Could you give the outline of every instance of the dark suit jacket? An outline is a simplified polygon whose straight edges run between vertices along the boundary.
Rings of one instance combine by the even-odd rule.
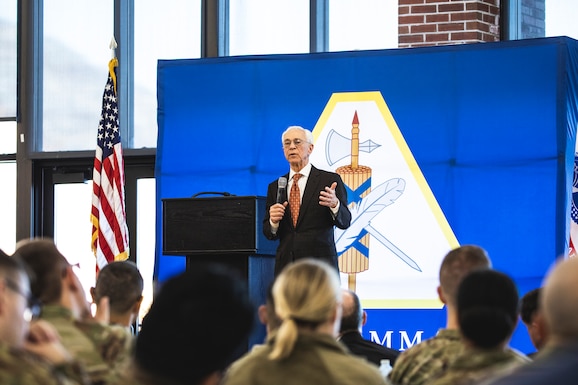
[[[270,183],[268,189],[265,216],[263,222],[263,233],[267,238],[272,240],[279,239],[279,245],[276,252],[275,275],[277,276],[284,267],[295,260],[309,257],[326,261],[337,269],[337,255],[334,238],[334,226],[344,229],[349,227],[351,219],[351,214],[347,206],[347,194],[343,181],[338,174],[317,169],[312,166],[303,195],[299,216],[295,228],[293,225],[289,206],[286,207],[285,214],[280,223],[276,234],[272,234],[269,218],[269,207],[276,203],[277,189],[277,181]],[[330,208],[319,205],[319,193],[327,186],[331,186],[332,182],[337,182],[336,195],[340,202],[340,207],[334,219]],[[288,179],[288,173],[284,176]]]
[[[577,383],[576,376],[576,369],[578,366],[578,343],[574,340],[568,339],[565,343],[555,346],[546,347],[537,354],[532,363],[524,365],[511,374],[490,382],[491,385],[541,385],[545,384],[560,385],[574,385]],[[482,383],[487,383],[487,380]]]
[[[365,357],[370,362],[380,367],[381,359],[389,359],[392,367],[393,367],[396,359],[400,353],[398,350],[391,349],[379,344],[364,339],[360,333],[356,331],[350,331],[343,334],[340,339],[340,342],[347,346],[350,352],[355,355]]]

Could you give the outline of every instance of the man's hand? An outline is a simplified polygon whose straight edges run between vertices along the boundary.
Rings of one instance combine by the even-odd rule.
[[[284,216],[286,205],[287,207],[288,203],[287,201],[282,204],[281,203],[277,203],[271,206],[269,210],[270,220],[273,224],[277,224],[281,221]]]
[[[72,358],[70,354],[61,343],[58,333],[54,327],[48,322],[41,320],[37,320],[32,322],[31,321],[29,333],[23,347],[27,351],[34,353],[46,359],[55,365],[61,364],[70,361]]]
[[[333,182],[331,186],[332,187],[325,187],[323,192],[322,190],[320,193],[319,200],[319,204],[330,208],[335,208],[339,202],[338,198],[336,196],[335,190],[337,186],[337,182]]]

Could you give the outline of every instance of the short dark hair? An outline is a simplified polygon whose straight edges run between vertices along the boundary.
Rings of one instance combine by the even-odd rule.
[[[341,321],[340,332],[342,333],[349,330],[358,330],[362,321],[363,314],[363,310],[361,306],[359,298],[356,293],[350,290],[345,291],[352,297],[352,306],[348,307],[345,307],[345,300],[344,302],[343,311]]]
[[[132,308],[137,301],[142,298],[143,286],[143,279],[136,264],[131,261],[116,261],[108,264],[101,269],[98,273],[94,290],[94,299],[97,304],[102,297],[108,297],[111,311],[117,314],[121,314],[125,313]]]
[[[66,270],[70,265],[67,260],[60,252],[52,240],[45,238],[38,238],[25,241],[16,249],[15,255],[23,261],[32,272],[31,281],[31,291],[34,297],[41,301],[44,304],[50,304],[59,301],[62,290],[62,284],[61,280]]]
[[[537,288],[528,292],[521,298],[520,305],[520,314],[522,321],[526,324],[531,324],[534,316],[539,309],[539,305],[541,290],[541,288]]]
[[[510,277],[498,271],[487,269],[472,272],[463,279],[459,287],[457,295],[457,309],[459,326],[463,336],[479,348],[493,348],[504,342],[512,333],[515,327],[518,315],[518,294],[516,286]]]
[[[135,359],[138,370],[145,372],[156,378],[164,378],[170,383],[196,384],[212,373],[223,370],[235,359],[241,345],[254,326],[255,309],[248,296],[246,285],[238,276],[222,266],[214,265],[189,266],[189,270],[167,280],[162,286],[143,322],[141,330],[137,337],[135,348]]]
[[[28,276],[28,273],[25,265],[17,258],[11,257],[7,254],[0,248],[0,275],[5,277],[14,279],[18,274],[22,273]]]
[[[491,263],[486,251],[481,247],[474,245],[465,245],[450,251],[444,258],[441,265],[439,275],[441,289],[446,295],[446,299],[450,304],[455,304],[458,287],[463,278],[473,270],[491,268]]]

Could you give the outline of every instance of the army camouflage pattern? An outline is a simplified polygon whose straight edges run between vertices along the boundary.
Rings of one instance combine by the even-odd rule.
[[[93,384],[105,384],[111,382],[118,372],[118,368],[124,366],[128,360],[133,339],[128,330],[120,326],[110,326],[90,321],[82,322],[74,320],[71,311],[58,305],[48,305],[43,307],[40,318],[49,322],[56,328],[66,349],[84,366]]]
[[[90,383],[86,374],[81,366],[75,362],[54,366],[40,357],[28,352],[11,348],[4,343],[0,341],[0,384],[5,385],[86,385]]]
[[[464,385],[476,383],[482,380],[505,375],[519,367],[531,361],[525,356],[510,349],[497,351],[493,350],[472,350],[468,349],[463,352],[444,373],[434,380],[428,383],[432,385]]]
[[[182,383],[148,373],[139,368],[137,364],[132,360],[124,369],[109,385],[160,385],[158,384],[167,385],[182,385]]]
[[[450,365],[464,350],[464,345],[458,330],[440,329],[436,336],[415,345],[401,353],[398,357],[394,366],[387,379],[389,383],[400,385],[421,385],[438,376],[447,369]]]

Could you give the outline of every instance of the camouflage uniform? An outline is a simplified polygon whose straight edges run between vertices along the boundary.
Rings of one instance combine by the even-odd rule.
[[[79,364],[74,362],[55,366],[42,358],[26,351],[12,348],[0,341],[0,384],[7,385],[68,385],[89,384],[87,376],[83,369]]]
[[[444,372],[455,359],[461,354],[464,349],[464,345],[458,330],[440,329],[435,337],[426,340],[406,350],[399,355],[393,368],[388,377],[390,383],[401,385],[420,385]]]
[[[118,373],[120,367],[124,366],[128,360],[133,338],[125,328],[118,326],[109,326],[94,322],[75,321],[71,311],[58,305],[48,305],[43,307],[40,318],[50,322],[56,329],[61,337],[62,343],[75,359],[84,365],[93,384],[104,384],[113,380]]]
[[[472,384],[493,377],[497,377],[508,374],[515,369],[531,361],[527,357],[512,350],[488,350],[468,349],[463,352],[450,366],[447,371],[431,382],[431,385],[461,385]]]
[[[332,336],[320,333],[314,333],[300,332],[289,356],[280,361],[270,360],[269,355],[273,349],[274,336],[264,345],[257,346],[230,367],[222,381],[222,385],[243,385],[250,384],[254,385],[289,384],[303,384],[378,385],[382,385],[386,382],[377,367],[364,359],[350,354],[345,347]]]
[[[108,384],[111,385],[157,385],[161,384],[165,385],[170,384],[176,384],[177,382],[169,380],[165,378],[146,373],[142,370],[138,368],[137,364],[133,361],[128,364],[120,375],[113,381]]]

